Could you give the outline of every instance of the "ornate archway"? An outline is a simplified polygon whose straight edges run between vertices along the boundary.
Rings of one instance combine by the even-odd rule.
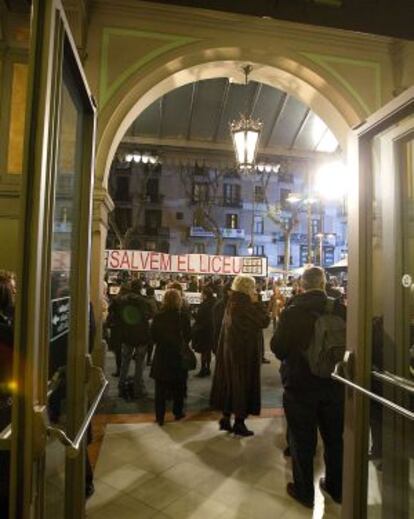
[[[278,88],[297,98],[310,107],[328,126],[335,135],[344,151],[346,150],[348,132],[350,128],[360,123],[366,115],[359,103],[344,91],[340,84],[310,66],[304,57],[280,56],[256,49],[249,50],[232,47],[233,48],[201,49],[195,53],[192,47],[190,52],[170,60],[161,57],[151,63],[151,70],[139,70],[127,79],[106,103],[100,114],[99,125],[99,141],[97,151],[97,179],[102,186],[106,187],[110,168],[116,150],[124,134],[135,119],[155,100],[172,90],[197,80],[224,77],[232,78],[237,81],[242,81],[241,66],[247,62],[253,64],[254,68],[250,79]]]

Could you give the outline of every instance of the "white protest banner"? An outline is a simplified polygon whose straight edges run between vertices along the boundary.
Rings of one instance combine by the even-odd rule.
[[[197,292],[184,292],[183,295],[188,304],[193,305],[197,305],[201,303],[201,293]],[[162,302],[164,295],[166,291],[164,290],[155,290],[155,297],[158,302]]]
[[[175,255],[152,251],[124,250],[106,250],[106,268],[110,270],[123,270],[147,272],[172,273],[195,274],[222,275],[230,275],[247,274],[253,276],[267,276],[267,257],[237,257],[220,255],[192,254]]]

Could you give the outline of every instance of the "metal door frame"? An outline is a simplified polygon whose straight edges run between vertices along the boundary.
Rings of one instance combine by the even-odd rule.
[[[22,204],[18,279],[19,283],[16,305],[14,359],[14,378],[20,385],[14,397],[11,442],[12,457],[10,517],[42,517],[43,499],[44,456],[47,438],[47,419],[46,415],[47,389],[48,332],[50,280],[50,252],[53,210],[53,196],[60,108],[60,90],[64,65],[70,64],[85,104],[85,133],[81,179],[80,224],[74,263],[80,266],[73,273],[76,284],[72,309],[73,335],[78,345],[76,352],[69,357],[71,390],[68,394],[71,419],[67,425],[67,432],[74,437],[76,432],[83,424],[86,413],[85,387],[87,370],[86,360],[82,350],[88,339],[89,301],[89,265],[91,230],[92,190],[96,117],[94,104],[60,0],[34,0],[32,8],[28,90],[27,102],[24,162],[22,180]],[[66,517],[83,517],[84,503],[84,442],[80,442],[79,454],[75,459],[67,461],[67,475],[72,484],[65,487]]]
[[[372,301],[370,279],[372,261],[371,254],[372,189],[371,142],[376,135],[414,113],[414,87],[411,87],[371,116],[362,126],[354,130],[350,136],[348,162],[351,179],[351,186],[348,199],[349,229],[349,249],[347,349],[353,353],[355,360],[352,371],[353,381],[356,385],[365,388],[370,388],[371,364],[371,325],[368,321],[371,311]],[[344,442],[344,477],[342,515],[343,519],[364,519],[367,513],[367,466],[369,427],[369,401],[361,392],[347,388],[346,393],[346,404]]]

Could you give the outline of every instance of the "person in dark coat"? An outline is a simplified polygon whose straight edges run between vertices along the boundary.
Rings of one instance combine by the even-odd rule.
[[[146,298],[150,306],[152,315],[155,316],[158,312],[160,308],[160,303],[156,300],[154,287],[148,286],[146,289]],[[151,336],[147,348],[147,366],[151,366],[152,362],[152,358],[154,346],[154,344]]]
[[[0,275],[0,433],[11,423],[12,399],[12,393],[10,386],[12,379],[13,347],[13,332],[14,298],[15,291],[14,282],[14,278],[12,274],[1,270]],[[0,451],[0,519],[8,519],[9,497],[10,451]]]
[[[212,310],[213,322],[213,352],[216,353],[218,348],[220,333],[227,303],[231,292],[231,287],[232,281],[227,281],[223,287],[223,294],[221,298],[215,303]]]
[[[151,308],[146,299],[141,293],[142,287],[141,279],[134,279],[131,283],[130,288],[130,292],[120,298],[117,306],[119,319],[121,320],[121,334],[122,350],[121,365],[119,381],[119,395],[123,397],[127,396],[126,385],[130,363],[133,357],[135,362],[134,387],[134,398],[140,398],[146,396],[147,392],[145,386],[143,376],[145,357],[147,353],[147,346],[150,341],[150,319],[153,317]]]
[[[123,298],[129,291],[127,285],[123,284],[120,288],[118,295],[110,302],[108,309],[108,316],[105,325],[108,331],[108,342],[109,350],[113,352],[115,356],[116,369],[112,374],[115,378],[120,376],[122,353],[122,320],[120,315],[119,306]]]
[[[150,374],[155,381],[155,412],[157,424],[163,426],[167,400],[170,395],[173,400],[173,413],[177,421],[184,417],[184,402],[188,372],[184,367],[183,358],[183,349],[191,339],[191,328],[189,314],[182,311],[182,299],[179,291],[175,289],[168,289],[165,294],[161,310],[154,318],[151,328],[151,334],[156,346]]]
[[[222,331],[216,357],[216,363],[211,394],[211,406],[224,412],[219,424],[221,430],[230,431],[241,436],[253,436],[253,431],[248,430],[245,424],[245,420],[249,414],[259,415],[261,410],[261,392],[260,379],[261,357],[260,340],[261,330],[269,325],[270,319],[267,313],[259,302],[255,287],[255,281],[253,277],[242,275],[235,277],[232,286],[232,291],[225,312]],[[235,414],[235,422],[232,428],[231,421],[231,414]]]
[[[212,289],[206,286],[202,291],[202,300],[195,317],[195,322],[192,331],[192,344],[194,351],[201,354],[201,367],[200,372],[195,376],[202,377],[209,376],[211,373],[210,368],[214,337],[213,322],[213,307],[216,301]]]
[[[288,483],[286,490],[289,495],[308,508],[312,508],[314,501],[314,482],[313,463],[317,441],[317,432],[319,428],[324,445],[326,469],[324,478],[319,481],[321,489],[330,494],[335,501],[340,502],[342,490],[342,471],[344,408],[344,392],[342,386],[330,378],[323,378],[313,375],[303,352],[308,348],[314,333],[314,326],[317,318],[324,313],[327,301],[325,289],[326,279],[322,268],[313,266],[304,270],[302,278],[303,293],[299,293],[281,313],[279,324],[271,341],[271,348],[281,363],[281,376],[284,389],[283,404],[288,425],[289,445],[292,458],[293,482]],[[334,308],[334,314],[346,319],[346,307],[337,299]]]
[[[185,298],[182,285],[178,281],[174,281],[168,284],[168,289],[173,289],[178,290],[182,300],[181,307],[181,312],[187,314],[190,320],[191,320],[191,308],[189,304]]]

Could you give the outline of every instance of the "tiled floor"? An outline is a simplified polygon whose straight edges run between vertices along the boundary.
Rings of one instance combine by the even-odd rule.
[[[170,518],[175,519],[254,518],[269,519],[340,518],[340,507],[329,498],[324,498],[317,488],[314,513],[289,498],[285,492],[286,483],[291,480],[290,462],[285,460],[282,454],[285,430],[283,417],[251,419],[248,424],[256,433],[253,438],[240,439],[219,431],[215,421],[198,421],[168,422],[162,429],[153,423],[111,424],[106,426],[106,432],[95,470],[96,492],[88,502],[87,509],[89,519]],[[315,465],[315,482],[322,473],[321,453],[318,449]]]

